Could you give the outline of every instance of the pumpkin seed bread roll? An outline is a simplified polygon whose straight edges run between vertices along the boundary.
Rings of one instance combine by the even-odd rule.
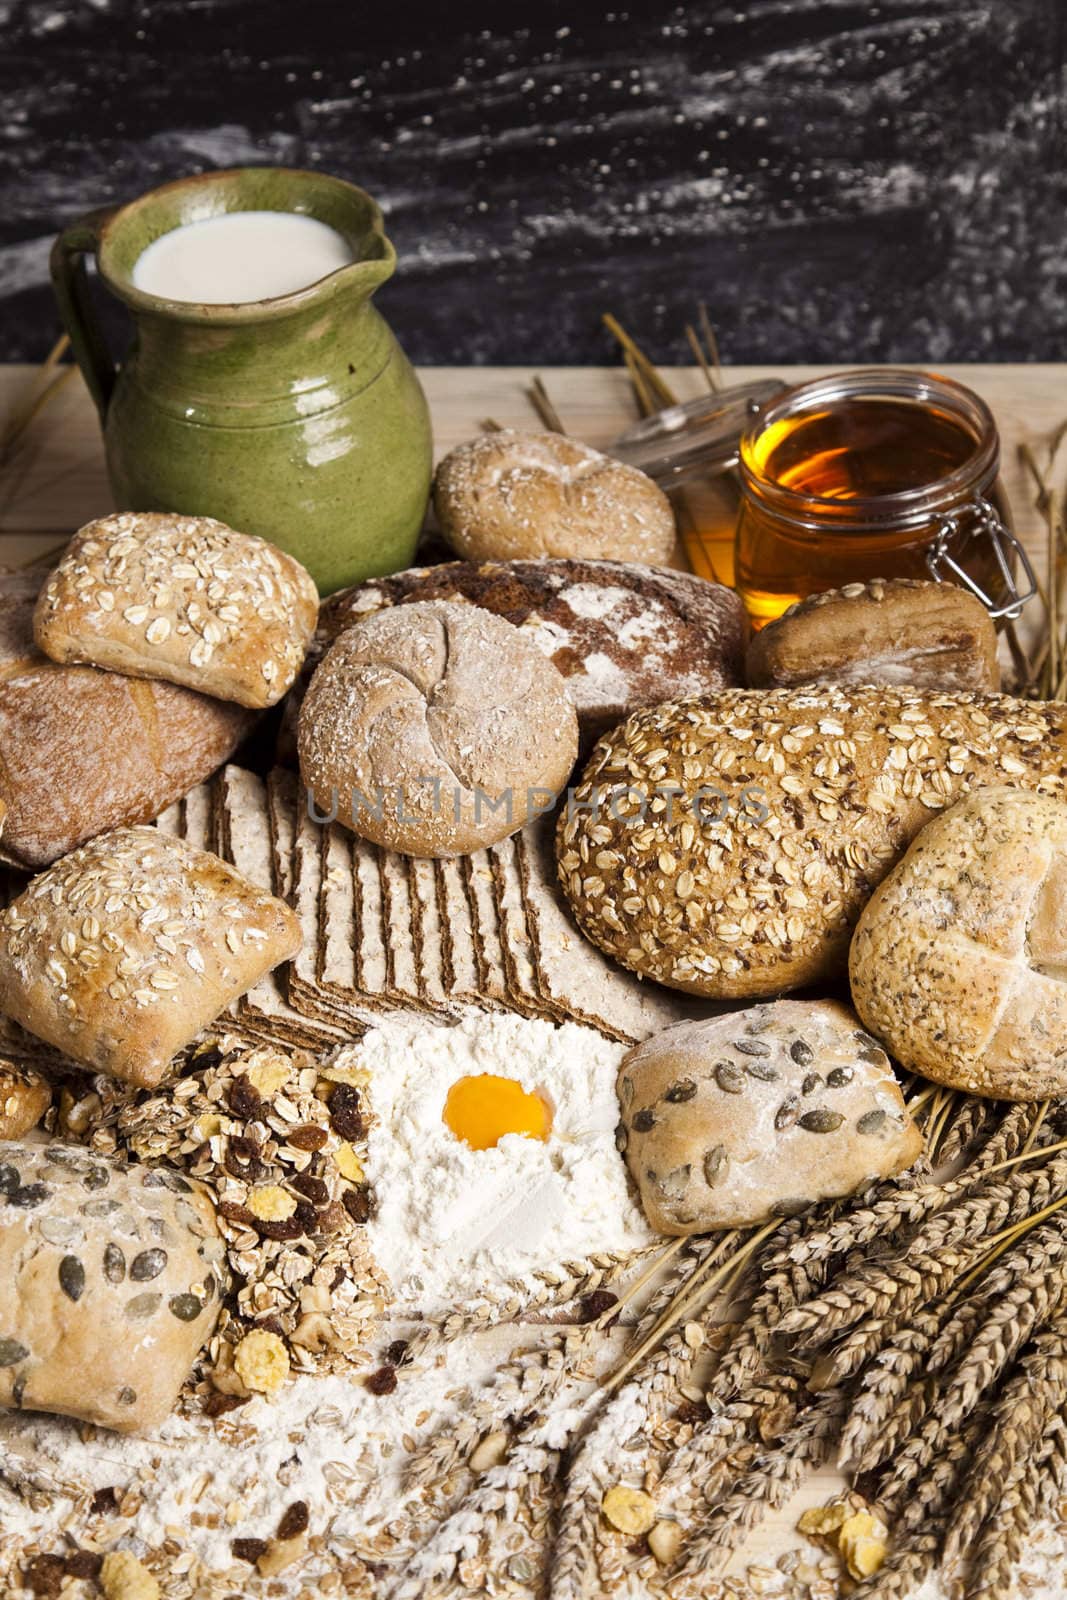
[[[119,1166],[77,1146],[3,1142],[0,1153],[0,1406],[59,1413],[128,1434],[156,1428],[169,1414],[201,1348],[216,1326],[224,1277],[224,1252],[207,1192],[171,1170]]]
[[[556,845],[561,882],[581,928],[594,943],[629,969],[673,987],[717,999],[769,996],[837,976],[846,966],[849,939],[865,903],[925,823],[976,786],[1001,783],[1062,797],[1067,789],[1067,706],[994,696],[871,687],[824,686],[798,690],[734,691],[640,711],[600,741],[560,815]]]
[[[836,1002],[784,1001],[708,1020],[675,1025],[632,1049],[622,1062],[618,1080],[626,1158],[651,1226],[672,1236],[748,1226],[795,1214],[817,1201],[849,1195],[870,1179],[887,1177],[909,1167],[922,1151],[923,1137],[907,1112],[884,1048],[862,1029],[848,1008]]]

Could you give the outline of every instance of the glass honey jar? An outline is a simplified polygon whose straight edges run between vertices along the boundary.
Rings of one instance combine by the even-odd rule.
[[[810,594],[877,577],[915,577],[954,582],[974,591],[996,619],[1015,618],[1036,589],[1030,562],[1012,531],[1010,510],[999,476],[999,436],[988,406],[967,387],[935,374],[902,369],[871,369],[831,375],[780,392],[762,405],[742,436],[738,461],[741,495],[735,547],[736,583],[756,628],[779,615],[793,602]]]

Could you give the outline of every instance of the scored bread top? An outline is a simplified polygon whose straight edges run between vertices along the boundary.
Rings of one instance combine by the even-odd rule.
[[[119,513],[90,522],[76,534],[40,593],[34,620],[36,643],[52,659],[110,668],[133,676],[164,679],[254,708],[271,706],[288,690],[301,667],[317,616],[318,595],[312,578],[298,562],[262,539],[236,532],[214,519],[158,513]]]
[[[655,563],[669,560],[677,538],[673,512],[665,494],[646,474],[560,433],[504,429],[485,434],[454,449],[437,467],[433,501],[445,538],[460,556],[474,560],[530,557],[613,558]]]

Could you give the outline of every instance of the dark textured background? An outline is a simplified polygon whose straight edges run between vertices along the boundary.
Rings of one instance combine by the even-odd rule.
[[[708,302],[728,360],[1067,360],[1066,0],[757,0],[752,4],[632,5],[611,13],[589,2],[405,5],[312,0],[0,0],[0,359],[40,359],[57,332],[45,274],[48,239],[66,218],[192,170],[256,162],[314,166],[360,181],[384,203],[402,267],[381,303],[418,362],[575,363],[615,359],[599,313],[613,308],[660,360],[687,359],[680,331],[701,297]]]

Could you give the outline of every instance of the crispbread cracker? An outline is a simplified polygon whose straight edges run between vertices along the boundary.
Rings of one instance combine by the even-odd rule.
[[[438,902],[443,938],[446,991],[452,1000],[462,1003],[472,1003],[487,1007],[494,1003],[480,991],[472,915],[459,858],[441,858],[434,862],[438,891]]]
[[[446,981],[446,960],[436,878],[433,861],[423,858],[408,857],[408,873],[415,947],[421,993],[425,1004],[437,1011],[446,1012],[450,1010]]]
[[[410,890],[405,857],[387,850],[380,850],[378,854],[382,894],[383,921],[387,954],[388,990],[389,997],[399,1003],[419,1009],[424,1005],[419,986]]]
[[[284,768],[275,768],[267,776],[267,798],[272,850],[274,879],[274,892],[281,898],[291,901],[293,888],[292,877],[292,861],[296,811],[302,799],[302,791],[296,774]]]
[[[488,853],[482,849],[459,859],[470,908],[480,991],[489,1001],[506,1008],[510,1005],[499,923],[493,892],[492,866]]]
[[[292,903],[304,931],[305,941],[303,948],[291,964],[289,976],[289,997],[291,1005],[303,1016],[313,1020],[343,1027],[348,1032],[358,1035],[378,1019],[370,1007],[359,1003],[359,997],[353,994],[351,1004],[342,1004],[319,984],[317,973],[317,946],[319,899],[321,884],[320,827],[308,817],[306,807],[301,803],[294,817],[292,882],[293,888]]]
[[[556,874],[553,817],[545,817],[513,836],[541,991],[546,1002],[560,1013],[584,1023],[621,1042],[636,1043],[677,1022],[708,1017],[726,1009],[637,978],[607,958],[581,934],[566,907]]]
[[[384,919],[378,846],[355,836],[352,843],[352,863],[354,894],[357,910],[355,960],[359,987],[369,1000],[386,1004],[389,990],[387,949],[384,934]]]
[[[491,866],[494,899],[500,932],[500,939],[510,1007],[526,1015],[553,1016],[553,1009],[538,991],[524,904],[513,839],[509,837],[491,846],[487,852]]]

